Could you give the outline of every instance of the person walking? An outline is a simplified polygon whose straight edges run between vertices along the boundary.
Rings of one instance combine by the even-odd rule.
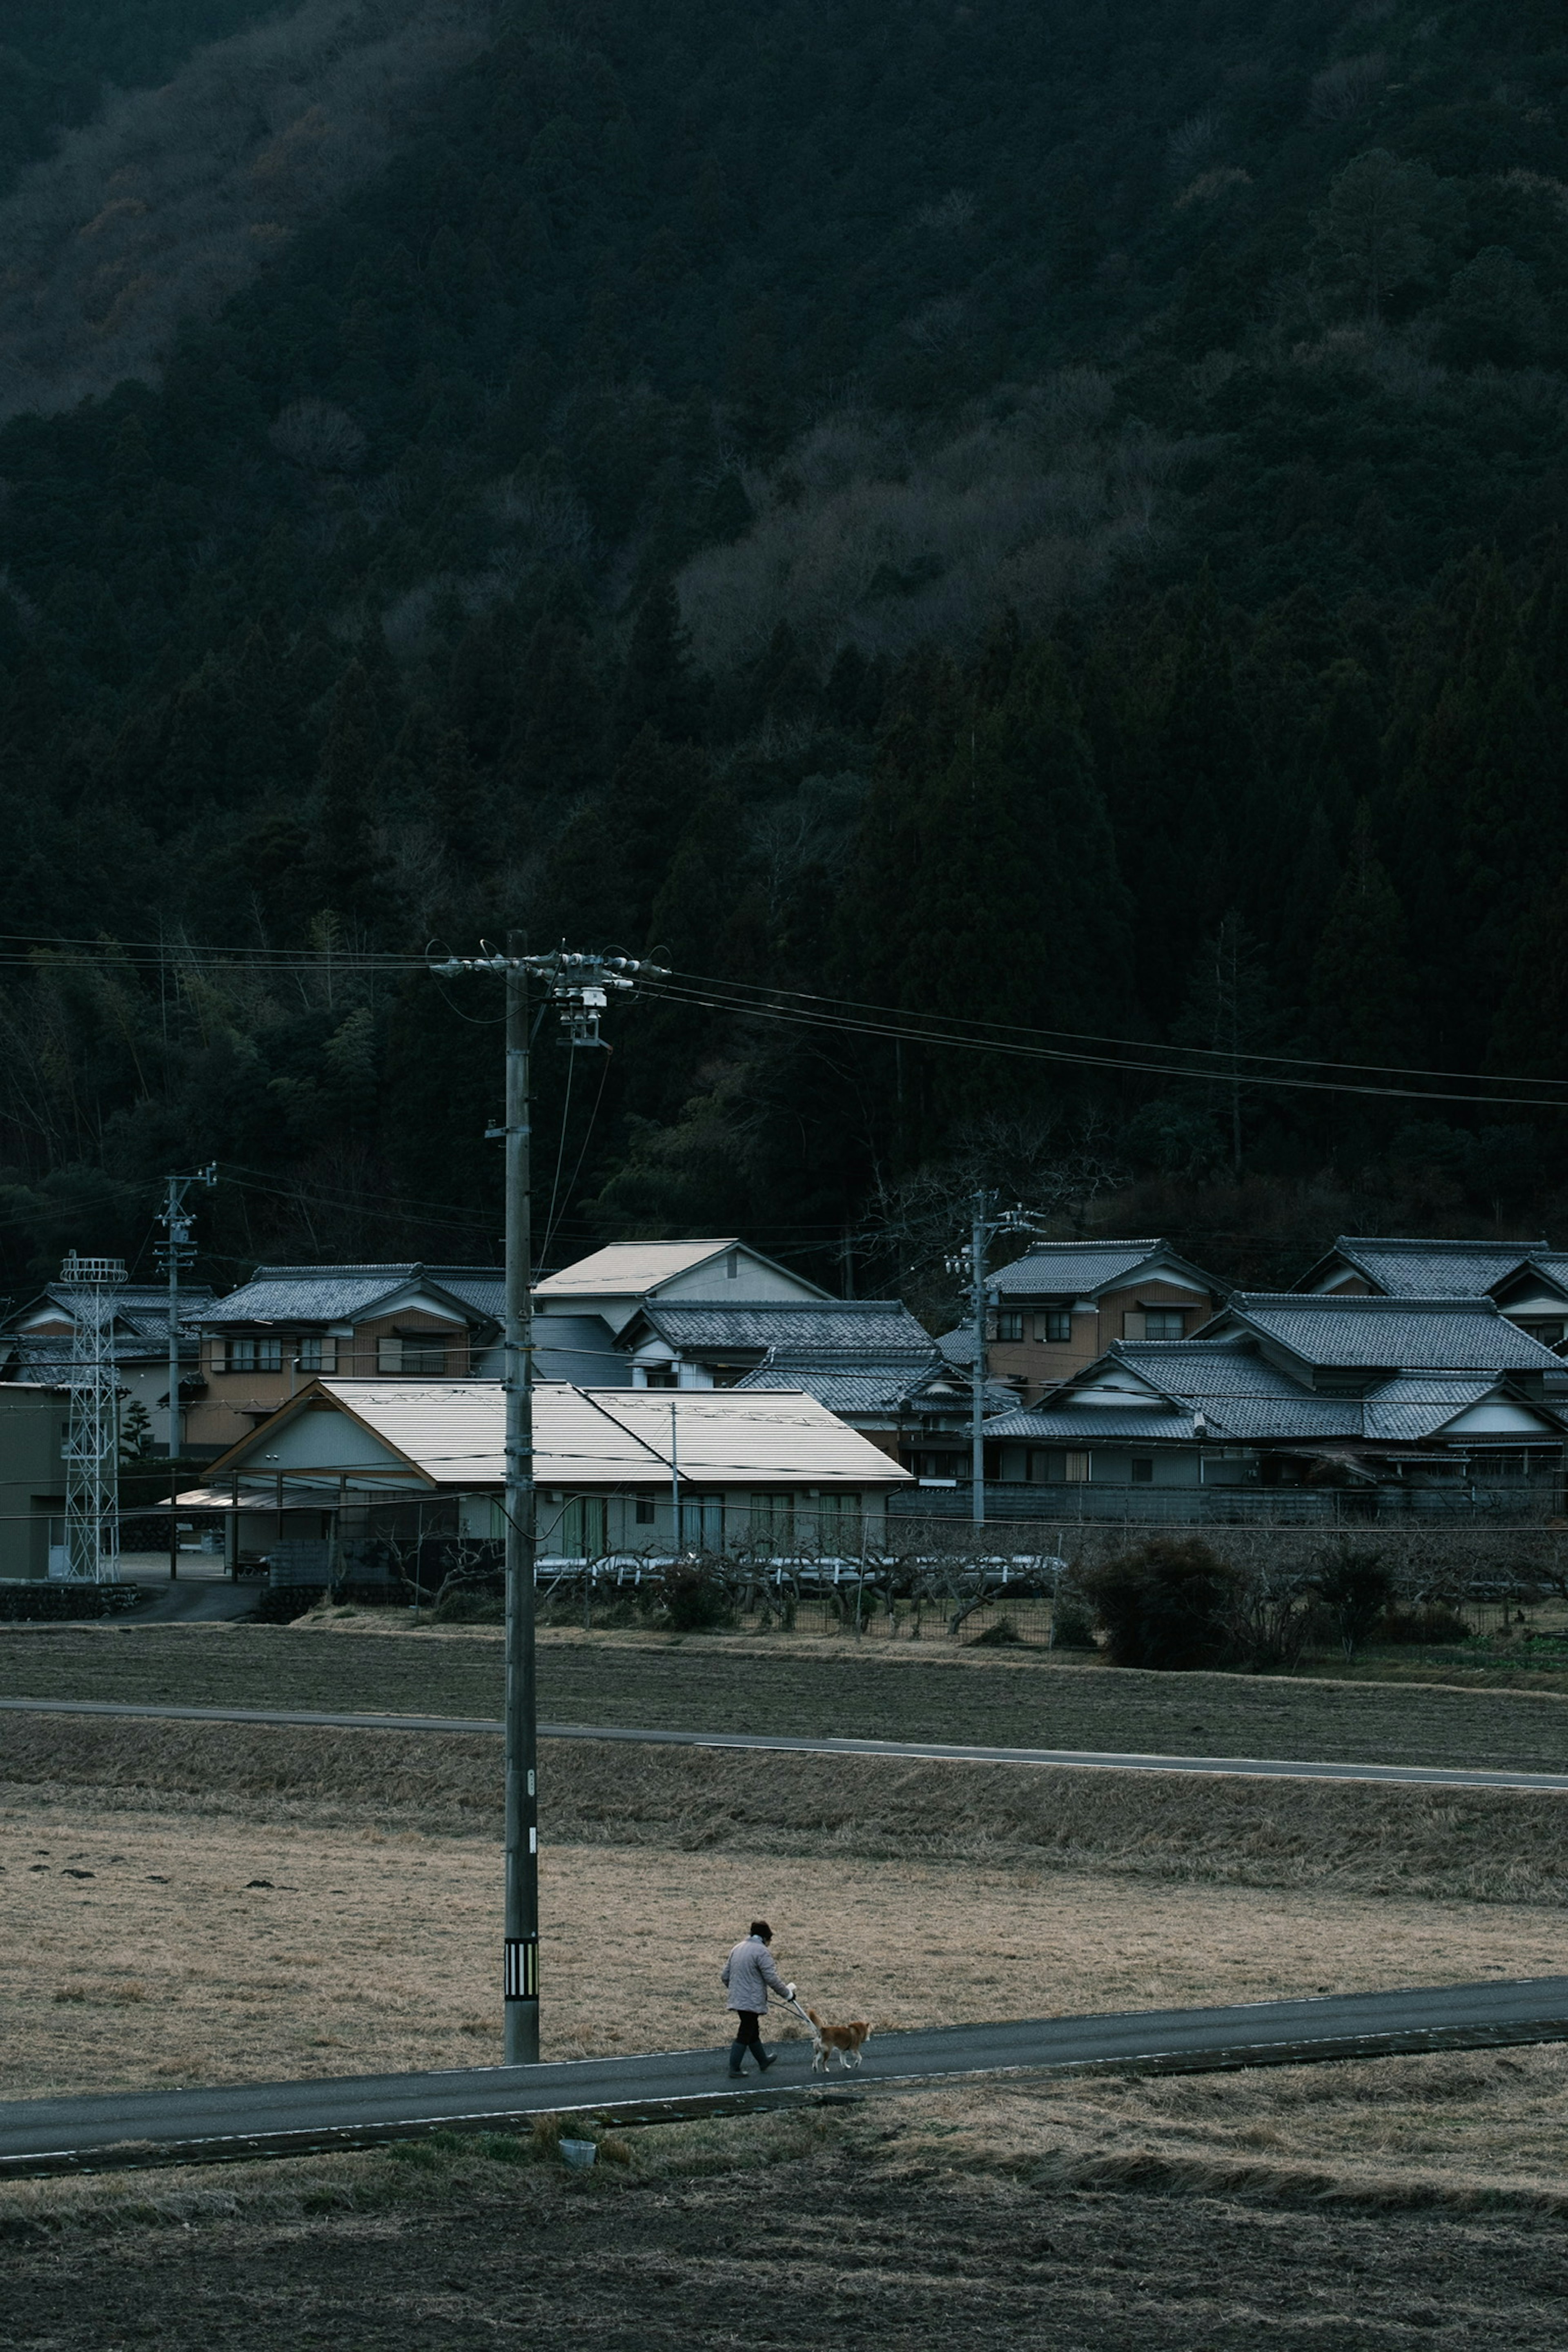
[[[729,2011],[736,2016],[736,2033],[730,2051],[729,2072],[733,2077],[742,2075],[748,2048],[755,2059],[759,2070],[765,2073],[777,2059],[763,2053],[760,2033],[761,2018],[768,2011],[770,1989],[790,2001],[795,1998],[795,1986],[782,1981],[770,1949],[773,1931],[766,1920],[752,1921],[747,1937],[733,1948],[722,1969],[722,1982],[729,1991]]]

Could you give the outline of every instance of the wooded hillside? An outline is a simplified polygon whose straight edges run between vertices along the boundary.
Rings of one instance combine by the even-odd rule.
[[[0,1276],[16,1287],[68,1245],[142,1248],[160,1171],[216,1156],[236,1172],[205,1225],[218,1277],[259,1255],[487,1255],[497,1226],[495,1006],[362,958],[501,933],[665,950],[679,973],[719,977],[725,1010],[662,1001],[615,1020],[607,1075],[542,1052],[542,1216],[564,1125],[554,1255],[605,1233],[733,1230],[830,1276],[844,1243],[982,1173],[1074,1216],[1155,1219],[1219,1270],[1270,1276],[1342,1221],[1542,1224],[1568,1181],[1568,1130],[1551,1103],[1567,1076],[1568,38],[1548,0],[1098,5],[777,0],[740,18],[702,0],[531,0],[461,27],[470,62],[312,95],[322,0],[291,16],[227,0],[152,6],[129,58],[124,11],[61,0],[14,17],[7,289],[0,289],[0,379],[44,385],[0,431],[0,922],[12,958],[0,1003]],[[267,80],[275,116],[226,168],[244,265],[195,300],[174,94],[214,87],[205,41]],[[1100,1059],[1214,1067],[1214,1084],[919,1043],[940,1017],[1146,1043]],[[1520,1077],[1527,1087],[1426,1079],[1400,1097],[1263,1086],[1247,1053]],[[737,1013],[734,992],[769,985],[900,1011],[903,1043]],[[167,76],[156,156],[121,154],[101,80]],[[123,332],[132,381],[70,406],[70,390]],[[387,4],[355,15],[364,55],[397,36]],[[357,160],[342,173],[299,162],[313,141]],[[256,173],[287,179],[257,235]],[[892,1240],[865,1278],[911,1278]]]

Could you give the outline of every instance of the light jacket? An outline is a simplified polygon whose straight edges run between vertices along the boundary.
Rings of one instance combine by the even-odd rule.
[[[768,1995],[770,1987],[784,1998],[785,1990],[768,1946],[759,1937],[750,1936],[732,1949],[722,1971],[722,1981],[730,1994],[728,2007],[731,2011],[765,2012],[769,2006]]]

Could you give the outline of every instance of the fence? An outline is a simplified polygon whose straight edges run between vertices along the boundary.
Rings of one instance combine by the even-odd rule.
[[[1138,1528],[1172,1526],[1324,1527],[1442,1523],[1540,1526],[1563,1506],[1560,1479],[1520,1479],[1490,1485],[1451,1483],[1347,1487],[1251,1489],[1222,1486],[1132,1487],[986,1482],[986,1523],[1016,1524],[1041,1520]],[[965,1483],[949,1490],[901,1490],[889,1498],[889,1520],[972,1521],[971,1488]]]

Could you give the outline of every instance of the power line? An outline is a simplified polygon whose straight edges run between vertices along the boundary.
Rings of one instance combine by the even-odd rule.
[[[1148,1062],[916,1027],[896,1016],[884,1020],[847,1018],[791,1006],[724,1000],[668,983],[648,986],[647,996],[708,1010],[848,1035],[863,1035],[1067,1066],[1102,1068],[1126,1074],[1214,1085],[1217,1073],[1156,1062]],[[1426,1088],[1362,1086],[1333,1080],[1280,1076],[1249,1073],[1246,1084],[1286,1090],[1303,1090],[1412,1101],[1475,1103],[1493,1109],[1537,1108],[1561,1111],[1568,1108],[1568,1098],[1472,1094]],[[1523,1086],[1536,1082],[1522,1079],[1494,1082]],[[1163,1050],[1144,1045],[1139,1051]]]

